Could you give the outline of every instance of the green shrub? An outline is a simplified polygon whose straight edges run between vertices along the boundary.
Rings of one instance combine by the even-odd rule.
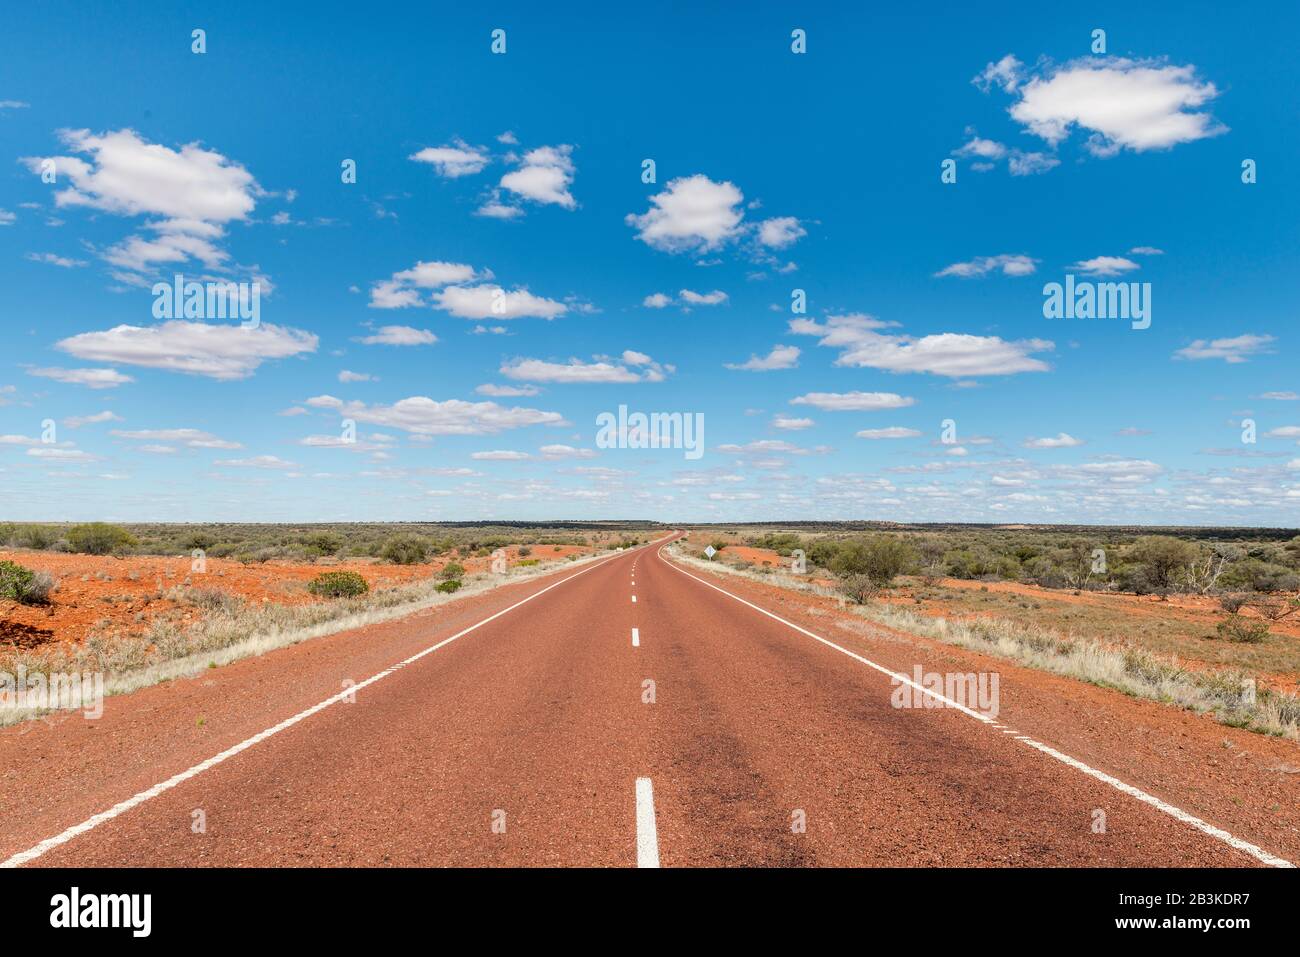
[[[1143,566],[1143,575],[1139,585],[1146,585],[1151,591],[1159,593],[1175,588],[1187,573],[1191,565],[1198,557],[1201,550],[1196,544],[1168,536],[1153,535],[1138,538],[1129,551],[1127,557]]]
[[[450,579],[440,582],[436,587],[436,591],[442,593],[452,593],[458,590],[462,584],[460,580],[456,579]]]
[[[389,539],[384,545],[380,556],[393,564],[406,565],[423,563],[426,559],[428,551],[428,544],[424,539],[414,536],[400,536]]]
[[[1251,644],[1264,642],[1269,637],[1269,631],[1267,626],[1264,622],[1245,618],[1239,615],[1233,614],[1219,623],[1216,627],[1216,631],[1219,637],[1230,642]]]
[[[466,570],[462,564],[453,561],[449,563],[440,570],[438,574],[441,579],[446,580],[457,580],[463,577],[466,572]]]
[[[851,574],[841,578],[838,584],[839,591],[856,604],[864,604],[878,594],[880,590],[879,586],[866,574]]]
[[[864,575],[876,586],[889,586],[894,578],[916,562],[917,554],[913,548],[902,539],[886,535],[878,535],[863,539],[856,539],[844,543],[830,562],[830,569],[844,577]]]
[[[532,554],[532,550],[530,546],[525,545],[518,548],[518,555],[522,557],[526,557]]]
[[[365,594],[370,590],[368,584],[360,574],[350,571],[337,571],[319,574],[308,583],[308,591],[317,597],[338,598],[355,597]]]
[[[136,545],[138,541],[128,532],[119,526],[98,522],[75,525],[67,531],[67,540],[72,550],[76,552],[94,555],[106,555]]]
[[[8,545],[11,540],[17,531],[17,526],[13,523],[5,522],[0,524],[0,546]]]
[[[755,546],[772,550],[782,557],[789,557],[794,549],[801,547],[799,535],[792,533],[780,533],[770,532],[752,541]]]
[[[534,559],[530,558],[528,559],[522,559],[516,562],[516,565],[522,567],[539,565],[540,561],[539,559]]]
[[[38,550],[46,550],[59,539],[58,531],[46,526],[34,525],[25,525],[17,528],[9,540],[16,547]]]
[[[336,554],[344,544],[341,537],[332,533],[322,532],[310,535],[303,539],[303,544],[320,555],[331,556]]]
[[[0,561],[0,598],[7,598],[23,604],[42,604],[46,602],[54,588],[54,580],[48,573],[34,571],[11,561]]]
[[[1218,585],[1223,588],[1250,590],[1262,592],[1296,591],[1300,586],[1300,576],[1287,567],[1262,561],[1254,558],[1248,558],[1228,565],[1218,580]]]

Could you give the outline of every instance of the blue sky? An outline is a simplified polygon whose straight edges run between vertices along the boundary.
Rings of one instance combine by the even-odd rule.
[[[9,520],[305,521],[635,517],[687,522],[797,518],[1082,523],[1295,525],[1300,503],[1300,375],[1296,372],[1297,222],[1294,37],[1300,18],[1290,3],[1230,13],[1202,4],[1092,5],[1082,14],[1000,5],[997,12],[873,11],[767,3],[740,17],[725,4],[653,5],[615,14],[587,4],[544,13],[524,3],[471,12],[417,5],[316,5],[310,15],[257,6],[125,5],[98,12],[31,3],[8,10],[0,47],[0,248],[5,351],[0,356],[0,469]],[[157,320],[151,286],[180,273],[190,280],[258,283],[261,325],[251,330],[212,316]],[[1079,282],[1150,283],[1151,328],[1120,319],[1044,319],[1043,287],[1073,274]],[[618,410],[704,415],[704,452],[598,447],[596,417]],[[806,53],[791,51],[793,29],[806,30]],[[807,312],[791,313],[792,290],[804,290]],[[192,53],[192,30],[205,30],[206,53]],[[505,54],[492,53],[492,30],[505,30]],[[1243,160],[1255,160],[1257,182],[1242,183]]]

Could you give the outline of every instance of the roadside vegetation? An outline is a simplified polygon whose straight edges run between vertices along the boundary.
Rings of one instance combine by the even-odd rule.
[[[72,525],[1,522],[0,547],[104,555],[189,555],[198,550],[208,557],[248,562],[374,559],[395,564],[421,564],[439,556],[486,557],[499,548],[522,546],[534,550],[553,546],[626,547],[646,542],[658,532],[629,533],[625,525],[598,523],[575,523],[558,526],[395,523],[318,525],[198,524],[194,525],[93,523]]]
[[[978,531],[877,533],[864,535],[805,535],[778,531],[722,538],[710,532],[710,542],[725,562],[727,546],[742,545],[771,550],[787,560],[797,549],[805,553],[809,571],[834,578],[845,596],[864,601],[906,575],[928,585],[947,579],[987,583],[1012,582],[1077,593],[1092,592],[1152,596],[1162,601],[1182,595],[1214,598],[1225,613],[1238,616],[1245,611],[1274,623],[1300,616],[1300,535],[1284,530],[1271,537],[1205,538],[1163,534],[1126,535],[1102,529],[1088,536],[1036,529],[1014,531],[991,529]],[[1235,627],[1224,630],[1227,640],[1241,641],[1243,632]]]
[[[718,550],[709,564],[737,574],[835,598],[856,616],[911,633],[1005,657],[1027,665],[1210,714],[1227,724],[1300,740],[1300,630],[1300,537],[1291,530],[1188,530],[1180,534],[1142,534],[1101,528],[1084,533],[1052,529],[924,529],[853,534],[776,530],[722,535],[708,528],[675,550],[700,563],[706,543]],[[806,556],[806,574],[792,574],[791,565],[797,550]],[[776,553],[776,561],[746,552],[747,548]]]
[[[327,598],[351,598],[366,594],[370,590],[367,582],[360,574],[349,571],[336,571],[318,575],[307,584],[308,591],[315,596]]]
[[[55,581],[47,572],[34,571],[11,561],[3,560],[0,564],[0,599],[8,599],[26,605],[38,605],[46,603],[55,588]]]
[[[452,536],[458,543],[442,553],[484,560],[492,555],[486,544],[502,548],[528,536],[528,553],[546,555],[512,562],[506,579],[486,571],[487,563],[480,560],[473,566],[484,570],[471,574],[462,560],[443,561],[440,569],[424,569],[398,582],[373,585],[356,570],[327,568],[295,586],[317,600],[293,602],[249,598],[222,587],[222,571],[187,576],[173,584],[144,585],[132,570],[129,579],[149,589],[149,599],[106,594],[101,602],[163,609],[149,617],[137,612],[129,628],[103,623],[80,641],[37,636],[4,620],[15,616],[15,604],[0,605],[0,671],[11,673],[98,672],[104,674],[109,695],[179,677],[314,637],[373,624],[494,588],[503,581],[550,573],[562,562],[588,562],[623,544],[624,533],[594,532],[598,544],[581,556],[564,548],[559,535],[515,531],[513,540],[470,530]],[[58,586],[51,575],[0,558],[0,600],[33,606],[47,602]],[[96,529],[88,537],[68,536],[72,530],[41,526],[49,548],[71,550],[73,542],[98,549],[104,563],[115,563],[116,549],[149,547],[145,543],[159,540],[132,528],[126,533],[138,543],[130,546],[121,535]],[[434,547],[388,527],[375,539],[376,563],[409,564],[425,547],[424,558],[431,558]],[[345,530],[305,533],[303,542],[316,535],[312,546],[337,553],[346,549],[349,533]],[[168,539],[181,557],[211,541],[209,535],[191,530]],[[0,712],[0,725],[14,722],[30,715],[11,710]],[[81,579],[110,584],[115,578],[101,572]],[[0,528],[11,541],[23,527]]]

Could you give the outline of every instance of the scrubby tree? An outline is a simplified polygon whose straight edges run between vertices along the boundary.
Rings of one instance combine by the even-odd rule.
[[[1260,592],[1287,592],[1300,590],[1300,575],[1283,565],[1270,563],[1256,558],[1246,558],[1228,566],[1219,577],[1218,586],[1227,589],[1239,589]]]
[[[338,535],[328,532],[316,532],[303,539],[303,544],[322,555],[329,556],[335,555],[343,546],[343,539]]]
[[[926,535],[917,539],[915,545],[918,553],[919,573],[926,585],[934,584],[944,573],[943,557],[946,547],[942,539],[938,536]]]
[[[858,575],[866,576],[873,584],[883,587],[890,585],[895,577],[915,564],[917,552],[903,539],[887,535],[877,535],[862,539],[854,539],[844,543],[831,561],[830,568],[843,577]]]
[[[423,563],[427,558],[428,546],[424,539],[416,536],[397,536],[388,540],[383,547],[381,555],[385,560],[395,564],[406,565]]]
[[[1192,563],[1198,559],[1200,550],[1195,544],[1168,536],[1155,535],[1139,537],[1129,550],[1128,557],[1141,566],[1142,576],[1149,589],[1163,593],[1174,589],[1186,575]]]
[[[66,536],[70,548],[76,552],[94,555],[106,555],[124,550],[137,544],[137,540],[127,531],[119,526],[100,522],[72,526],[68,531]]]
[[[10,542],[17,547],[38,550],[46,550],[59,539],[57,531],[46,526],[36,525],[22,525],[11,535]]]

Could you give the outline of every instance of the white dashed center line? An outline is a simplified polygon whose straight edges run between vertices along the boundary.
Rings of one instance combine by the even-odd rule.
[[[19,867],[170,790],[211,768],[221,764],[277,734],[340,702],[351,699],[356,693],[382,680],[571,580],[602,566],[612,559],[607,558],[594,562],[586,568],[545,586],[512,604],[394,664],[389,667],[258,733],[206,760],[122,801],[76,825],[0,862],[0,870]],[[633,630],[634,644],[638,638]]]
[[[635,785],[636,805],[636,829],[637,863],[638,868],[656,868],[660,867],[652,782],[649,778],[638,778]]]
[[[631,639],[633,647],[639,647],[640,642],[639,637],[639,630],[635,626],[632,630]]]

